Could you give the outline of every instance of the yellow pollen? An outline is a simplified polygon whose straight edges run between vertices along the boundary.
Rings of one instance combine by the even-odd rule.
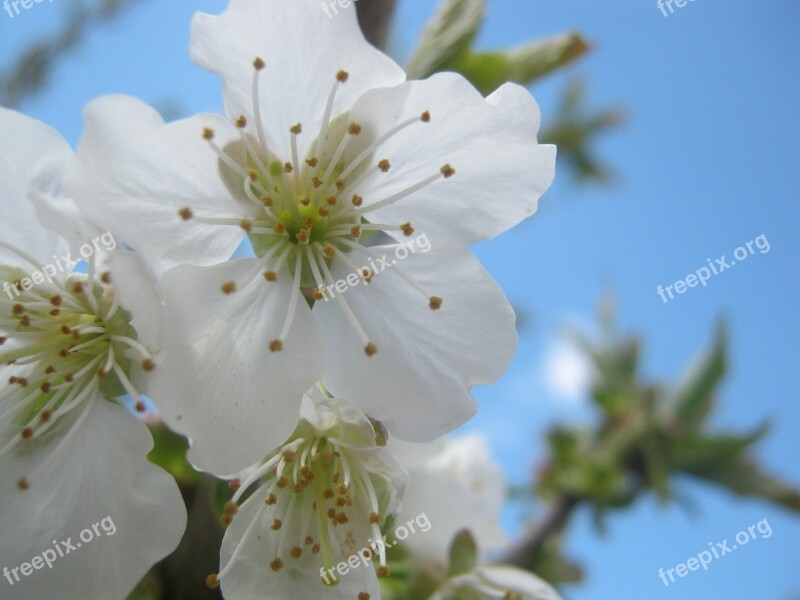
[[[270,564],[271,569],[275,572],[276,572],[280,571],[283,567],[283,561],[279,558],[275,558]]]

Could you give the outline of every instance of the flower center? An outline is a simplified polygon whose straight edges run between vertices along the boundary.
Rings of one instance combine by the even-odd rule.
[[[449,164],[433,169],[430,176],[400,191],[380,199],[366,199],[356,193],[362,183],[374,176],[386,176],[393,167],[388,157],[375,161],[375,156],[384,143],[410,127],[431,121],[431,114],[427,110],[398,124],[382,135],[369,135],[345,113],[334,117],[332,113],[337,91],[350,80],[347,71],[337,72],[324,110],[321,129],[302,162],[298,150],[298,137],[304,133],[302,123],[290,127],[291,157],[279,157],[270,151],[264,131],[260,105],[259,73],[267,67],[262,59],[253,62],[253,127],[244,114],[235,121],[240,140],[221,148],[214,142],[215,132],[210,129],[203,130],[203,137],[219,158],[223,178],[246,207],[245,215],[218,217],[195,215],[191,207],[182,207],[178,213],[183,220],[193,219],[204,224],[241,227],[247,234],[259,260],[256,269],[241,281],[222,282],[221,291],[228,295],[252,283],[261,273],[267,282],[275,282],[284,266],[297,292],[292,297],[281,334],[268,343],[272,352],[280,351],[293,320],[301,290],[310,304],[326,297],[325,292],[336,285],[331,269],[336,260],[369,285],[374,274],[371,269],[357,266],[347,255],[356,250],[373,260],[381,259],[369,246],[370,238],[379,232],[400,232],[409,237],[415,232],[411,222],[397,224],[371,222],[368,213],[403,200],[437,181],[455,176],[455,169]],[[378,350],[342,295],[335,294],[336,301],[363,343],[366,356],[373,356]],[[431,294],[412,277],[395,265],[391,270],[420,292],[432,310],[440,310],[443,300]]]
[[[0,449],[0,458],[21,444],[40,438],[70,414],[79,411],[78,419],[69,427],[72,432],[87,414],[98,394],[108,398],[115,398],[130,394],[134,399],[138,410],[144,410],[144,405],[130,380],[130,373],[136,360],[146,372],[156,367],[152,354],[137,341],[137,335],[130,323],[130,314],[121,307],[108,273],[95,277],[92,264],[88,275],[72,274],[64,282],[53,279],[26,290],[21,284],[25,275],[20,269],[1,269],[17,279],[0,300],[0,328],[4,333],[0,340],[0,362],[11,374],[7,386],[0,395],[3,401],[0,422],[20,431]],[[28,478],[18,481],[20,490],[28,487]]]

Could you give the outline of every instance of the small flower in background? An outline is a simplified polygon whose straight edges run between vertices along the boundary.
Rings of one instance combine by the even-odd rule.
[[[77,546],[68,566],[59,564],[22,581],[12,570],[3,598],[46,598],[64,595],[91,598],[124,597],[154,563],[175,549],[183,533],[187,518],[177,486],[169,475],[146,460],[154,442],[145,425],[112,400],[127,395],[140,398],[132,379],[157,367],[157,353],[140,340],[110,274],[94,254],[87,258],[88,274],[74,272],[71,254],[78,240],[89,241],[94,228],[81,220],[76,204],[59,193],[59,182],[72,153],[66,141],[44,124],[5,109],[0,109],[0,128],[16,147],[4,153],[13,158],[0,164],[4,217],[1,222],[0,275],[11,285],[0,300],[0,375],[6,383],[0,393],[0,563],[10,567],[23,564],[53,545],[53,540],[75,539]],[[75,537],[84,523],[93,523],[108,513],[111,506],[119,535],[82,548]],[[121,257],[112,273],[130,281],[138,261]],[[144,287],[138,290],[137,307],[157,310],[158,302]],[[33,183],[32,202],[27,199],[28,187]],[[48,231],[42,224],[52,227],[60,236]]]
[[[501,566],[478,567],[474,572],[451,578],[440,591],[433,595],[429,600],[563,600],[552,586],[530,572],[511,567]]]
[[[486,99],[460,75],[444,74],[405,83],[402,69],[364,41],[353,10],[328,20],[312,0],[233,0],[222,16],[196,15],[191,50],[196,63],[223,76],[227,118],[207,114],[166,125],[152,109],[131,98],[113,97],[96,100],[87,110],[87,133],[79,149],[72,189],[93,202],[111,229],[146,258],[159,273],[170,316],[164,324],[176,344],[156,378],[165,421],[193,439],[192,462],[214,472],[233,473],[256,460],[265,442],[277,446],[294,428],[303,391],[321,379],[332,392],[384,423],[393,435],[411,441],[430,441],[464,423],[477,410],[470,388],[496,380],[508,366],[515,348],[514,314],[503,293],[466,247],[493,237],[530,216],[554,176],[555,147],[537,144],[540,117],[537,103],[524,88],[508,83]],[[391,254],[415,230],[429,235],[432,251],[411,256],[379,278],[359,267]],[[321,290],[350,275],[365,283],[324,303]],[[228,261],[244,239],[252,246],[256,258]]]
[[[220,573],[209,576],[208,583],[213,587],[221,585],[226,598],[248,600],[255,598],[380,598],[376,573],[387,575],[385,548],[375,541],[382,540],[381,528],[398,509],[407,485],[407,475],[386,448],[379,446],[376,430],[369,419],[340,399],[326,397],[316,388],[303,397],[302,418],[293,435],[237,483],[238,491],[224,509],[223,522],[229,524],[222,546]],[[351,567],[345,576],[336,570],[338,565],[351,560]],[[238,504],[256,483],[261,483],[242,504]]]
[[[487,552],[501,548],[509,542],[500,525],[500,514],[506,499],[506,482],[501,466],[491,456],[486,439],[478,434],[457,437],[445,437],[428,444],[415,444],[391,440],[387,446],[409,472],[410,482],[398,522],[424,511],[436,526],[425,536],[411,537],[403,542],[403,548],[409,551],[418,562],[424,563],[429,567],[446,566],[449,549],[456,534],[467,528],[477,540],[482,550]]]

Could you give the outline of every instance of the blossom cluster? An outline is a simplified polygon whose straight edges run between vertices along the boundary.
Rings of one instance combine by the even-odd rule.
[[[201,114],[167,124],[153,108],[129,96],[102,97],[87,105],[83,138],[74,152],[55,130],[19,113],[0,108],[2,139],[18,148],[1,165],[0,277],[20,293],[0,298],[0,532],[0,563],[31,555],[43,540],[61,539],[72,525],[113,507],[121,534],[0,595],[10,597],[124,598],[149,567],[175,549],[185,529],[186,513],[175,480],[146,459],[154,442],[136,414],[154,406],[167,426],[190,439],[189,461],[195,468],[230,481],[235,493],[224,509],[220,569],[206,580],[229,598],[380,598],[379,576],[391,576],[385,548],[374,551],[368,568],[356,569],[333,585],[320,576],[382,535],[399,514],[428,514],[439,537],[420,536],[407,546],[421,560],[444,563],[452,536],[471,525],[488,550],[504,540],[496,522],[504,486],[480,442],[442,439],[476,414],[471,388],[494,381],[505,371],[516,349],[515,315],[503,292],[468,247],[492,238],[531,216],[554,176],[555,148],[537,143],[540,115],[535,99],[522,87],[508,83],[486,98],[461,76],[447,72],[411,82],[399,66],[364,40],[353,9],[327,20],[313,0],[233,0],[222,15],[197,14],[192,24],[191,53],[196,64],[221,76],[225,115]],[[528,573],[483,567],[443,583],[435,597],[526,598],[556,598],[554,590]],[[16,285],[50,259],[71,254],[86,259],[31,286]],[[411,236],[424,236],[426,247],[380,273],[369,268],[407,246]],[[100,235],[113,237],[114,248],[84,256],[79,249]],[[467,508],[460,516],[441,503],[462,487]],[[355,272],[362,284],[328,298],[326,291]]]

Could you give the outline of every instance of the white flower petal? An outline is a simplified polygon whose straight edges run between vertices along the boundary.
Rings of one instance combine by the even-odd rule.
[[[371,285],[350,288],[343,296],[379,352],[367,358],[362,344],[334,298],[316,303],[314,310],[325,336],[328,360],[323,382],[334,395],[347,398],[358,408],[382,422],[393,435],[409,441],[430,441],[462,424],[474,415],[477,406],[469,391],[473,386],[492,382],[504,372],[511,360],[516,346],[515,315],[500,288],[468,250],[450,253],[415,254],[396,266],[414,278],[432,294],[445,300],[440,311],[431,311],[428,298],[390,269],[374,276]],[[334,279],[346,279],[349,269],[341,260],[334,263]],[[355,251],[348,256],[357,265],[369,265],[369,259]],[[394,247],[373,247],[372,251],[392,257]]]
[[[0,106],[0,127],[5,145],[0,166],[0,221],[3,225],[2,240],[24,251],[39,261],[40,265],[51,263],[53,254],[64,252],[66,245],[57,236],[43,228],[37,218],[33,204],[28,201],[28,189],[35,176],[52,190],[59,186],[65,168],[72,154],[69,144],[53,129],[41,122]],[[0,246],[0,265],[17,266],[29,271],[32,266],[7,249]]]
[[[540,116],[538,105],[528,91],[518,85],[506,84],[485,100],[461,75],[442,73],[423,81],[411,81],[397,88],[369,91],[354,106],[349,118],[380,136],[398,124],[430,110],[431,121],[406,128],[383,144],[377,151],[376,159],[388,159],[393,167],[388,174],[377,173],[357,188],[357,193],[364,197],[364,206],[390,197],[438,173],[448,163],[455,169],[455,175],[447,179],[441,179],[408,197],[370,213],[370,220],[386,223],[410,223],[435,239],[438,247],[463,246],[492,237],[512,227],[535,212],[539,200],[554,178],[556,146],[537,144]]]
[[[369,89],[396,85],[405,81],[405,74],[393,61],[366,42],[357,22],[354,5],[332,18],[327,17],[317,0],[232,0],[226,12],[219,16],[197,13],[192,28],[191,52],[194,60],[199,66],[221,75],[225,81],[223,91],[227,113],[232,119],[254,115],[253,98],[253,62],[258,56],[267,64],[260,75],[260,109],[270,149],[285,160],[291,159],[289,128],[298,123],[302,123],[304,133],[297,139],[301,157],[305,155],[321,126],[330,91],[340,70],[348,71],[350,80],[338,91],[332,113],[336,115],[349,109],[358,97]]]
[[[2,459],[0,472],[0,565],[12,569],[55,547],[54,541],[71,541],[75,548],[63,557],[57,557],[49,569],[47,564],[10,586],[6,578],[0,579],[1,596],[7,600],[38,598],[124,598],[153,564],[175,549],[184,531],[186,514],[177,485],[167,473],[148,462],[146,456],[154,443],[145,425],[122,408],[102,399],[97,399],[82,426],[25,491],[19,491],[15,483],[34,468],[62,438],[60,434],[48,438],[46,445],[33,452],[16,452]],[[98,533],[88,542],[80,540],[82,532],[99,523]]]
[[[298,300],[294,321],[280,352],[270,352],[269,341],[278,338],[284,324],[292,292],[291,277],[286,269],[278,273],[278,281],[269,284],[258,272],[255,280],[226,296],[221,289],[226,282],[243,280],[256,266],[256,259],[243,259],[212,267],[177,267],[165,274],[161,281],[167,313],[164,363],[152,373],[151,385],[152,395],[168,423],[191,438],[194,443],[189,454],[193,464],[218,475],[230,475],[254,463],[280,444],[291,434],[297,422],[303,393],[318,380],[323,367],[324,353],[318,329],[302,296]]]
[[[225,186],[218,167],[218,157],[202,137],[204,128],[214,128],[217,134],[216,142],[222,147],[237,136],[231,125],[216,115],[200,115],[166,125],[155,110],[132,97],[112,96],[94,100],[85,111],[86,133],[80,145],[74,165],[67,173],[67,192],[82,209],[102,219],[101,226],[109,228],[119,240],[137,248],[159,274],[178,264],[208,265],[227,260],[241,243],[245,233],[238,228],[206,225],[193,221],[183,222],[177,211],[189,206],[195,214],[213,217],[241,213],[241,207]]]

